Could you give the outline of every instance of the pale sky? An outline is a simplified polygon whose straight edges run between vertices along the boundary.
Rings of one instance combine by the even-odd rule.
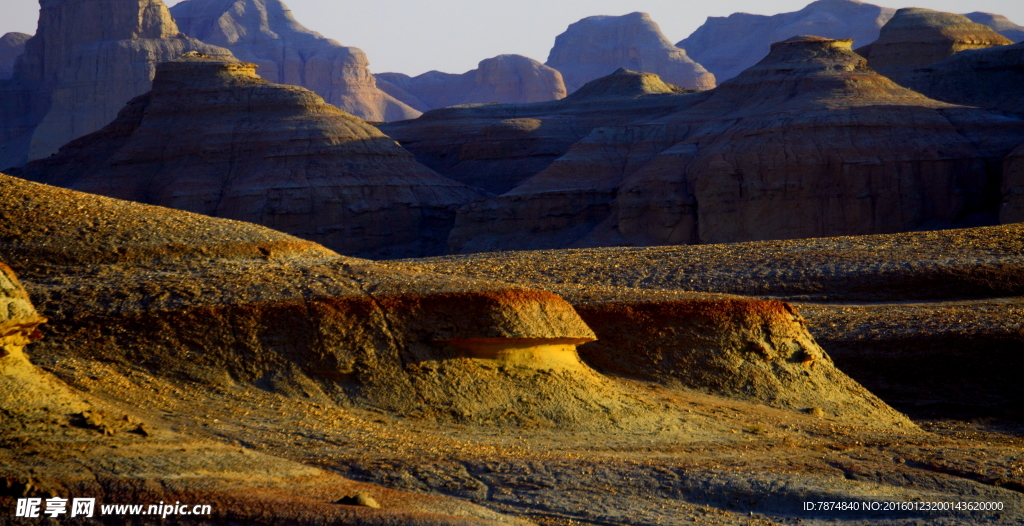
[[[727,16],[735,11],[768,15],[799,10],[811,0],[725,0],[705,1],[683,0],[302,0],[284,0],[303,25],[345,45],[358,47],[367,53],[373,72],[394,71],[414,75],[431,70],[459,73],[474,69],[480,60],[502,54],[521,54],[544,63],[556,36],[577,20],[592,15],[621,15],[636,11],[648,12],[672,42],[682,40],[703,23],[708,16]],[[913,0],[913,4],[901,5],[878,2],[889,7],[920,7],[960,13],[982,11],[1002,14],[1024,26],[1024,0]],[[12,31],[34,34],[38,9],[37,0],[0,0],[0,34]],[[181,0],[164,0],[170,6]]]

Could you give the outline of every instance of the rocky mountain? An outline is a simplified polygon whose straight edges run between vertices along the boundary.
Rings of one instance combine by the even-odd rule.
[[[799,35],[815,35],[836,39],[853,39],[858,46],[875,41],[878,37],[880,28],[892,17],[896,10],[866,3],[856,0],[816,0],[799,11],[768,16],[745,13],[735,13],[726,17],[711,17],[690,36],[676,44],[714,75],[720,83],[734,77],[757,63],[769,54],[771,44]]]
[[[1005,37],[1016,43],[1024,41],[1024,27],[1013,22],[1003,15],[983,12],[974,12],[963,15],[974,22],[985,25],[993,29]]]
[[[12,32],[0,36],[0,80],[10,79],[13,76],[15,59],[23,53],[25,48],[25,42],[32,36],[22,33]]]
[[[369,62],[364,52],[358,48],[344,46],[304,27],[296,20],[287,6],[279,0],[186,0],[172,7],[171,12],[183,33],[207,43],[226,48],[241,60],[259,65],[259,75],[270,82],[302,86],[317,93],[327,101],[352,114],[369,121],[388,121],[415,118],[421,113],[378,89],[374,76],[369,71]]]
[[[546,168],[596,127],[624,124],[639,118],[656,118],[678,110],[682,101],[680,95],[688,91],[661,81],[657,75],[621,69],[611,75],[592,81],[562,100],[530,104],[503,104],[448,108],[430,111],[416,120],[383,124],[378,127],[415,155],[418,161],[448,177],[495,194],[507,192],[524,180]]]
[[[522,55],[500,55],[480,62],[478,68],[459,75],[432,71],[413,77],[398,73],[383,73],[376,76],[381,89],[415,108],[425,110],[464,104],[485,103],[527,103],[557,100],[566,97],[566,90],[560,72]]]
[[[986,25],[976,23],[962,15],[919,8],[900,9],[882,28],[878,40],[856,50],[858,54],[868,59],[868,64],[877,71],[897,81],[914,70],[946,59],[961,51],[1013,44],[1013,42]]]
[[[852,51],[852,41],[800,36],[774,45],[771,54],[757,65],[712,91],[683,95],[690,102],[668,117],[595,130],[545,170],[503,195],[473,203],[461,211],[448,242],[456,252],[583,246],[688,244],[895,232],[975,222],[995,222],[1000,196],[997,188],[1002,158],[1024,140],[1024,121],[977,109],[937,102],[900,86],[866,66],[864,59]]]
[[[157,63],[172,59],[188,51],[230,54],[226,50],[205,44],[181,34],[162,0],[42,0],[37,34],[26,42],[26,49],[16,67],[11,80],[0,83],[0,167],[15,166],[50,155],[68,141],[97,130],[112,120],[129,99],[149,91]]]
[[[607,75],[620,68],[657,74],[666,82],[686,88],[701,90],[712,89],[715,85],[715,77],[688,56],[686,51],[676,48],[661,32],[660,27],[645,13],[636,12],[622,16],[596,16],[585,18],[570,25],[566,31],[558,36],[545,64],[561,72],[568,92],[572,93],[588,82]]]
[[[962,51],[944,60],[916,70],[899,78],[902,85],[938,100],[1002,111],[1024,116],[1024,42],[1012,45],[1000,46],[983,49]]]
[[[457,207],[479,195],[475,190],[440,176],[420,164],[394,141],[360,119],[343,112],[305,88],[272,84],[256,76],[254,64],[194,53],[158,66],[152,91],[131,101],[112,123],[101,130],[66,145],[56,156],[28,164],[12,172],[18,176],[94,193],[261,224],[322,243],[342,253],[376,256],[441,252]]]

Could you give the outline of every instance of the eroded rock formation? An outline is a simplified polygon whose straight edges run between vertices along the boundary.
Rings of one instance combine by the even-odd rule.
[[[896,10],[853,0],[816,0],[799,11],[768,16],[745,13],[735,13],[726,17],[708,17],[707,21],[690,36],[676,44],[714,75],[720,83],[732,78],[757,63],[769,53],[771,44],[799,35],[811,34],[834,39],[854,39],[856,47],[875,41],[878,37],[880,28],[892,17]]]
[[[229,54],[226,50],[205,44],[181,34],[162,0],[42,0],[37,34],[27,41],[25,51],[15,68],[13,78],[0,84],[0,169],[20,165],[27,161],[48,156],[73,139],[95,131],[111,121],[128,100],[149,91],[157,63],[173,59],[188,51]]]
[[[269,386],[285,395],[310,396],[325,403],[381,408],[396,413],[443,421],[608,425],[608,418],[645,427],[658,418],[578,359],[575,347],[595,337],[569,304],[552,293],[496,282],[453,278],[399,265],[386,265],[340,256],[306,241],[253,225],[90,195],[4,176],[0,178],[0,200],[6,215],[0,233],[13,264],[47,285],[39,290],[41,304],[51,316],[54,335],[46,344],[50,355],[87,357],[101,352],[110,363],[145,364],[166,374],[210,378],[212,370],[244,382]],[[64,275],[52,274],[53,265],[63,265]],[[100,333],[124,336],[123,340],[103,338]],[[111,309],[110,297],[123,298]],[[182,352],[186,349],[205,349],[202,353]],[[94,279],[82,279],[78,273],[89,273]]]
[[[12,270],[4,263],[0,261],[0,408],[5,414],[5,420],[25,419],[30,420],[38,419],[43,412],[70,413],[84,408],[85,404],[60,383],[31,364],[24,351],[26,346],[44,337],[38,327],[48,320],[37,312],[24,289]]]
[[[585,18],[570,25],[566,31],[558,36],[545,64],[561,72],[568,92],[572,93],[588,82],[607,75],[620,68],[657,74],[666,82],[686,88],[701,90],[712,89],[715,85],[715,76],[691,59],[685,51],[674,46],[662,33],[658,25],[645,13],[637,12],[621,16],[596,16]]]
[[[997,14],[982,12],[974,12],[963,15],[974,22],[988,26],[1005,37],[1016,43],[1024,41],[1024,26],[1021,26],[1009,20],[1006,16]]]
[[[596,335],[598,340],[579,346],[579,354],[587,364],[604,373],[655,382],[674,389],[693,389],[717,396],[749,401],[795,412],[813,411],[831,418],[860,425],[913,428],[912,423],[838,369],[811,334],[810,329],[791,304],[734,296],[683,292],[685,285],[676,290],[658,290],[660,283],[638,287],[625,275],[651,271],[644,263],[657,257],[641,252],[636,270],[626,263],[628,257],[614,250],[600,249],[592,251],[542,251],[454,256],[407,261],[434,271],[454,275],[493,276],[506,269],[506,280],[558,293],[568,300]],[[674,264],[661,259],[666,273],[674,273]],[[605,256],[615,263],[604,264]]]
[[[183,33],[207,43],[229,49],[240,60],[257,64],[262,78],[274,83],[303,86],[317,93],[329,103],[368,121],[386,121],[410,119],[419,116],[420,112],[397,100],[379,89],[368,67],[369,62],[363,50],[342,45],[304,27],[296,20],[287,6],[281,0],[187,0],[174,5],[170,11]]]
[[[611,75],[592,81],[563,100],[545,103],[488,105],[433,110],[416,120],[379,125],[380,129],[397,140],[422,163],[448,177],[495,194],[507,192],[524,180],[546,168],[594,128],[622,124],[643,117],[653,118],[677,111],[684,102],[680,95],[689,91],[661,81],[657,75],[621,69]]]
[[[858,49],[858,53],[868,59],[869,65],[878,72],[897,81],[914,70],[946,59],[961,51],[1013,44],[1013,42],[986,25],[976,23],[962,15],[919,8],[900,9],[882,28],[878,40]]]
[[[1024,117],[1024,50],[1024,43],[983,49],[962,51],[945,60],[914,71],[901,77],[898,81],[903,85],[937,100],[1007,112]]]
[[[682,95],[691,101],[688,107],[661,119],[594,131],[555,163],[506,194],[471,204],[461,211],[448,242],[459,252],[556,247],[709,243],[895,232],[980,221],[995,222],[1001,197],[997,189],[1002,158],[1024,138],[1024,121],[980,110],[935,101],[900,86],[871,70],[851,48],[852,41],[801,36],[775,45],[767,59],[713,91]]]
[[[478,195],[477,191],[433,173],[376,128],[324,102],[319,96],[304,88],[267,83],[255,74],[255,65],[195,53],[160,65],[151,92],[132,100],[110,126],[66,145],[56,156],[28,164],[14,173],[26,178],[93,193],[262,224],[322,243],[342,253],[374,256],[441,252],[457,207]]]
[[[0,39],[0,80],[5,80],[13,77],[15,59],[23,53],[25,48],[25,42],[32,36],[24,33],[11,32],[3,35]]]
[[[313,524],[367,524],[384,517],[391,521],[421,526],[443,524],[524,524],[479,507],[441,498],[427,498],[354,481],[295,462],[263,453],[171,431],[148,412],[153,398],[134,393],[130,409],[71,390],[65,382],[33,365],[24,353],[24,346],[41,338],[38,326],[46,321],[35,309],[12,270],[0,261],[0,413],[0,428],[7,445],[1,454],[4,500],[59,493],[72,484],[81,491],[123,502],[136,498],[147,502],[203,501],[229,520],[255,524],[273,524],[282,520]],[[48,252],[63,264],[82,256],[73,248],[77,245],[96,252],[112,245],[130,246],[130,232],[156,234],[152,224],[169,219],[178,226],[216,225],[217,221],[187,214],[55,189],[49,194],[41,184],[27,190],[43,190],[47,200],[34,201],[47,211],[16,228],[12,224],[30,214],[9,200],[28,184],[0,174],[0,199],[6,212],[18,217],[6,217],[0,236],[7,239],[15,232],[22,248],[39,241],[31,236],[43,230],[30,222],[38,218],[52,227],[54,210],[81,219],[95,213],[105,217],[116,216],[129,228],[94,245],[95,237],[83,237],[76,221],[62,221],[69,231],[60,235],[64,240],[77,239],[85,243],[70,245],[61,259],[58,250]],[[372,506],[341,510],[325,496],[356,493],[375,496]],[[220,220],[229,231],[235,226],[244,238],[262,229],[267,242],[287,237],[251,225]],[[97,356],[86,344],[60,356],[81,366]],[[200,231],[184,232],[163,224],[162,233],[173,236],[203,235]],[[45,256],[27,262],[38,270],[55,262]],[[104,379],[127,384],[126,377],[108,368]],[[61,327],[71,320],[59,319],[53,337],[64,338]],[[148,260],[137,251],[119,261]],[[85,206],[105,202],[113,207],[94,206],[83,212]],[[254,462],[267,471],[260,473],[251,470]],[[84,195],[84,200],[76,203],[67,196]],[[214,238],[209,248],[223,248]],[[175,256],[173,249],[163,251],[163,256]],[[30,240],[21,240],[22,226]],[[61,267],[75,274],[75,265]],[[240,245],[238,237],[226,244]],[[249,236],[249,243],[262,241]]]
[[[558,100],[566,97],[566,88],[559,72],[536,61],[520,55],[501,55],[480,61],[477,69],[458,75],[433,71],[413,77],[397,73],[384,73],[377,76],[384,90],[401,100],[408,96],[410,106],[428,109],[441,108],[462,104],[485,103],[505,103],[518,104]]]

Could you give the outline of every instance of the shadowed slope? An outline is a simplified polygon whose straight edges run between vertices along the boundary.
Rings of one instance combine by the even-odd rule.
[[[448,242],[456,252],[589,246],[707,243],[905,231],[923,227],[994,221],[1001,196],[998,187],[1002,158],[1024,138],[1024,121],[932,100],[900,86],[870,69],[850,48],[851,42],[812,37],[800,37],[776,44],[767,59],[714,90],[688,96],[689,103],[667,117],[595,130],[549,167],[506,194],[476,202],[461,210]]]
[[[590,82],[563,100],[544,103],[484,105],[433,110],[416,120],[379,125],[380,129],[397,140],[422,163],[448,177],[493,193],[507,192],[529,177],[543,170],[594,128],[621,124],[643,117],[654,118],[676,111],[690,100],[680,95],[690,91],[663,82],[657,75],[620,69],[609,75]]]
[[[1002,111],[1024,116],[1024,43],[982,49],[962,51],[944,60],[916,70],[900,78],[901,84],[938,100]]]

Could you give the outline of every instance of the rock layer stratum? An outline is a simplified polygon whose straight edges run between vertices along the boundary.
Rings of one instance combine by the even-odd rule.
[[[95,133],[68,144],[56,156],[28,164],[14,172],[21,177],[98,194],[257,223],[313,240],[345,254],[378,256],[442,252],[457,207],[479,195],[475,190],[431,172],[379,130],[329,104],[305,88],[272,84],[256,76],[256,65],[195,54],[160,65],[151,92],[132,100],[111,124]]]

